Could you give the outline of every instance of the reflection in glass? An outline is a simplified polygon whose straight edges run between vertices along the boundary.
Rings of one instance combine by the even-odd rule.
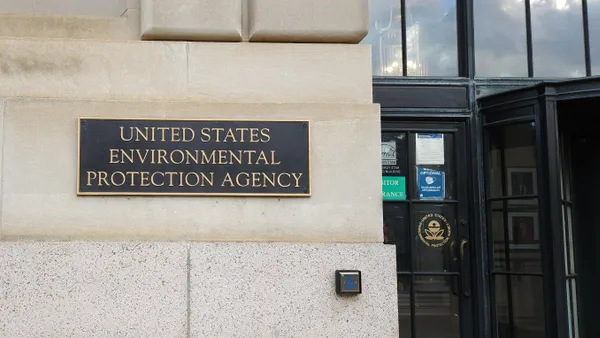
[[[588,17],[589,27],[591,60],[592,74],[595,75],[600,75],[600,0],[588,0]]]
[[[416,333],[416,337],[456,338],[460,338],[459,315],[459,302],[456,291],[451,287],[452,283],[452,279],[458,277],[442,276],[420,276],[415,279]]]
[[[522,273],[541,273],[541,267],[540,227],[538,215],[537,200],[507,200],[507,220],[509,245],[510,271]]]
[[[495,302],[495,318],[497,334],[498,338],[510,338],[511,336],[510,330],[511,316],[509,303],[508,282],[507,283],[509,276],[500,275],[495,277],[494,283],[495,295],[494,304]]]
[[[505,239],[506,233],[504,223],[504,209],[502,201],[491,202],[491,213],[490,211],[492,229],[493,253],[493,270],[505,271],[508,269],[506,259],[506,243]]]
[[[543,282],[542,277],[532,276],[496,276],[495,281],[495,289],[496,321],[498,336],[500,338],[540,338],[545,337],[544,316]]]
[[[406,0],[406,18],[407,70],[408,76],[458,76],[456,14],[456,0]]]
[[[491,155],[488,159],[488,177],[491,178],[489,187],[491,197],[508,196],[520,196],[537,195],[536,153],[535,148],[535,128],[533,123],[521,123],[500,127],[489,130],[489,151]],[[505,177],[505,183],[501,184],[503,174]]]
[[[491,209],[492,239],[494,245],[493,260],[494,264],[493,269],[496,271],[507,271],[521,273],[541,273],[541,265],[540,226],[538,218],[537,199],[531,200],[511,200],[491,202]],[[508,239],[508,256],[506,250],[507,250],[506,239]],[[507,259],[510,263],[507,267]],[[506,204],[506,210],[503,209]],[[506,220],[503,218],[506,214]]]
[[[407,337],[405,338],[411,337],[411,306],[410,308],[411,301],[410,299],[411,277],[407,275],[399,275],[397,280],[398,301],[399,324],[400,334],[400,338]]]
[[[408,76],[458,76],[457,49],[456,10],[455,0],[406,0],[406,40],[407,57],[406,64]],[[378,76],[402,76],[403,61],[402,54],[402,34],[400,0],[369,0],[370,12],[370,20],[369,33],[361,43],[372,45],[373,75]]]
[[[374,76],[402,76],[402,45],[400,0],[369,0],[369,13],[370,17],[369,30],[368,34],[361,43],[372,45],[372,64]]]
[[[511,302],[513,315],[513,326],[514,338],[538,338],[545,337],[544,316],[543,282],[542,277],[530,276],[510,276],[509,280],[512,296]]]
[[[525,6],[524,1],[506,0],[474,0],[475,47],[476,77],[528,77],[527,63],[526,29],[525,16]]]
[[[585,76],[585,65],[581,0],[531,0],[531,13],[534,77],[578,77]]]

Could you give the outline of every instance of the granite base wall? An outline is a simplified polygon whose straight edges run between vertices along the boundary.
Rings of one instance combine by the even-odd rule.
[[[395,259],[395,247],[382,244],[321,244],[241,243],[140,242],[0,242],[0,337],[227,337],[398,337]],[[342,298],[334,293],[334,273],[335,269],[360,269],[363,274],[363,294]]]

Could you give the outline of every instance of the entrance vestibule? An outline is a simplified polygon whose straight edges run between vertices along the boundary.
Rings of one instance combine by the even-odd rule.
[[[594,322],[596,305],[600,299],[597,287],[600,283],[600,235],[595,193],[600,187],[600,180],[595,169],[600,163],[600,135],[590,117],[600,109],[600,78],[590,78],[563,82],[549,82],[485,97],[479,99],[479,110],[483,123],[488,247],[493,329],[494,337],[598,337],[600,332]]]

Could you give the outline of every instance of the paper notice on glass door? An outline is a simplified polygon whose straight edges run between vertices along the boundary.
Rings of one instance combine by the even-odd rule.
[[[416,165],[444,165],[444,141],[443,134],[426,134],[416,133]]]

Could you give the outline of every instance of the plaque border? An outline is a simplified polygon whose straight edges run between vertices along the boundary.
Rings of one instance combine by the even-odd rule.
[[[81,116],[77,118],[77,159],[76,182],[76,192],[77,196],[137,196],[141,197],[156,196],[187,197],[207,196],[222,197],[312,197],[312,162],[311,139],[311,127],[310,120],[294,119],[247,119],[225,118],[176,118],[172,117],[154,118],[151,117],[143,118],[105,117],[83,117]],[[80,191],[80,158],[81,152],[80,148],[81,144],[81,119],[86,120],[120,120],[143,121],[214,121],[267,122],[299,122],[307,124],[308,140],[308,183],[309,193],[301,193],[297,194],[285,193],[269,193],[265,194],[257,193],[186,193],[176,192],[172,193],[136,192],[84,192]]]

